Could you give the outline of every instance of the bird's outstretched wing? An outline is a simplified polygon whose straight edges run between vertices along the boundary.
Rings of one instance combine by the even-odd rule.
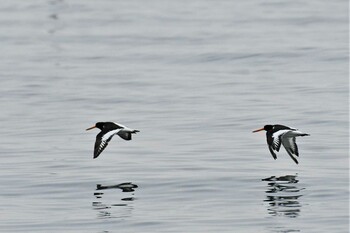
[[[290,144],[291,144],[292,153],[299,157],[299,153],[297,144],[296,143],[296,139],[294,136],[291,140]]]
[[[281,130],[269,132],[266,133],[268,147],[270,151],[271,154],[276,161],[277,157],[277,156],[275,152],[276,151],[278,152],[280,149],[282,141],[282,136],[289,131],[291,130],[287,129],[284,129],[282,130]]]
[[[298,148],[297,146],[295,137],[283,137],[282,140],[282,144],[291,158],[292,158],[295,163],[298,164],[298,162],[296,158],[293,156],[299,156]]]
[[[271,147],[273,146],[268,145],[269,150],[272,156],[276,161],[277,157],[276,153],[275,153],[273,148]]]
[[[291,131],[289,130],[291,129],[285,129],[283,130],[279,130],[275,132],[272,133],[272,145],[274,149],[274,150],[279,151],[281,144],[283,135]]]
[[[272,132],[268,132],[270,131],[266,132],[266,137],[269,150],[272,156],[275,160],[277,159],[277,155],[275,154],[274,149],[275,148],[274,145],[273,141]]]
[[[107,146],[109,141],[113,138],[112,137],[120,131],[120,129],[116,129],[106,132],[102,131],[96,136],[96,140],[94,150],[94,159],[98,157]]]
[[[272,145],[273,149],[277,151],[278,153],[281,146],[281,140],[282,142],[281,137],[283,135],[278,135],[280,136],[273,137],[273,141]]]

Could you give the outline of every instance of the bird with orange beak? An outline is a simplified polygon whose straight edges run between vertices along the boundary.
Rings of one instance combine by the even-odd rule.
[[[132,138],[132,134],[135,134],[140,131],[138,130],[131,129],[123,125],[113,122],[98,122],[93,126],[85,130],[90,130],[96,128],[100,129],[101,131],[98,135],[97,133],[94,149],[94,153],[93,157],[94,159],[98,157],[107,146],[109,142],[112,138],[116,134],[125,140],[131,140]]]
[[[253,131],[253,133],[255,133],[261,131],[266,131],[266,135],[268,147],[271,154],[276,161],[277,158],[276,151],[279,152],[281,145],[282,144],[287,152],[288,154],[297,165],[298,161],[295,157],[299,157],[299,153],[298,148],[296,142],[296,137],[303,136],[310,136],[309,134],[303,133],[299,131],[296,129],[281,125],[275,124],[277,125],[266,125],[262,128]]]

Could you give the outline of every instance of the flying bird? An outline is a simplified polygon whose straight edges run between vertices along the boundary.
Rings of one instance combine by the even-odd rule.
[[[296,142],[296,137],[301,136],[310,136],[310,134],[303,133],[299,131],[296,129],[281,125],[275,124],[277,125],[266,125],[262,128],[253,131],[253,133],[258,132],[264,130],[266,131],[267,143],[271,154],[276,161],[277,157],[277,156],[275,152],[276,150],[278,152],[282,144],[289,155],[297,165],[298,163],[297,159],[293,156],[295,156],[299,157],[299,153],[298,148]]]
[[[96,128],[100,129],[101,131],[98,135],[97,133],[94,149],[94,153],[93,157],[94,159],[98,157],[107,146],[109,142],[112,138],[116,134],[125,140],[131,140],[132,138],[132,134],[135,134],[141,131],[137,130],[131,129],[123,125],[113,122],[97,122],[95,125],[85,130],[90,130]]]

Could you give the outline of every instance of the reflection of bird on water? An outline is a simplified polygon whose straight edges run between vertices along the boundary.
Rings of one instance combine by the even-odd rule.
[[[133,196],[135,194],[133,193],[138,186],[137,185],[130,182],[125,182],[127,183],[123,183],[115,185],[105,185],[97,184],[96,187],[97,192],[94,192],[94,196],[98,199],[101,199],[98,201],[94,201],[92,204],[93,208],[99,212],[99,218],[113,218],[115,214],[112,214],[112,207],[127,207],[127,209],[122,208],[124,209],[123,213],[119,213],[118,216],[121,217],[128,217],[130,213],[129,213],[132,208],[132,206],[127,205],[127,202],[131,202],[135,200],[136,199],[132,196],[126,197],[119,199],[123,202],[115,204],[106,204],[106,200],[102,201],[101,201],[104,194],[105,193],[100,190],[117,189],[121,189],[123,193],[124,192],[131,192]],[[128,214],[125,214],[125,210],[126,210]],[[119,209],[118,213],[121,210]]]
[[[111,189],[117,188],[122,189],[123,192],[132,192],[136,190],[134,189],[139,187],[137,185],[130,182],[126,182],[128,183],[123,183],[116,185],[105,186],[100,184],[97,184],[97,186],[96,190]]]
[[[269,203],[268,211],[270,212],[268,213],[274,216],[278,216],[297,217],[299,214],[302,206],[299,201],[300,197],[304,196],[299,192],[304,189],[297,186],[299,181],[296,175],[287,175],[285,176],[279,176],[281,177],[272,176],[261,180],[268,182],[268,188],[266,191],[267,195],[265,200],[263,201]]]

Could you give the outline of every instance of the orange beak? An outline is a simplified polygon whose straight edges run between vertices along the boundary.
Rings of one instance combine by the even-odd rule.
[[[96,128],[96,126],[92,126],[92,127],[86,129],[86,131],[89,130]]]
[[[262,128],[252,131],[254,133],[264,130],[264,128]]]

